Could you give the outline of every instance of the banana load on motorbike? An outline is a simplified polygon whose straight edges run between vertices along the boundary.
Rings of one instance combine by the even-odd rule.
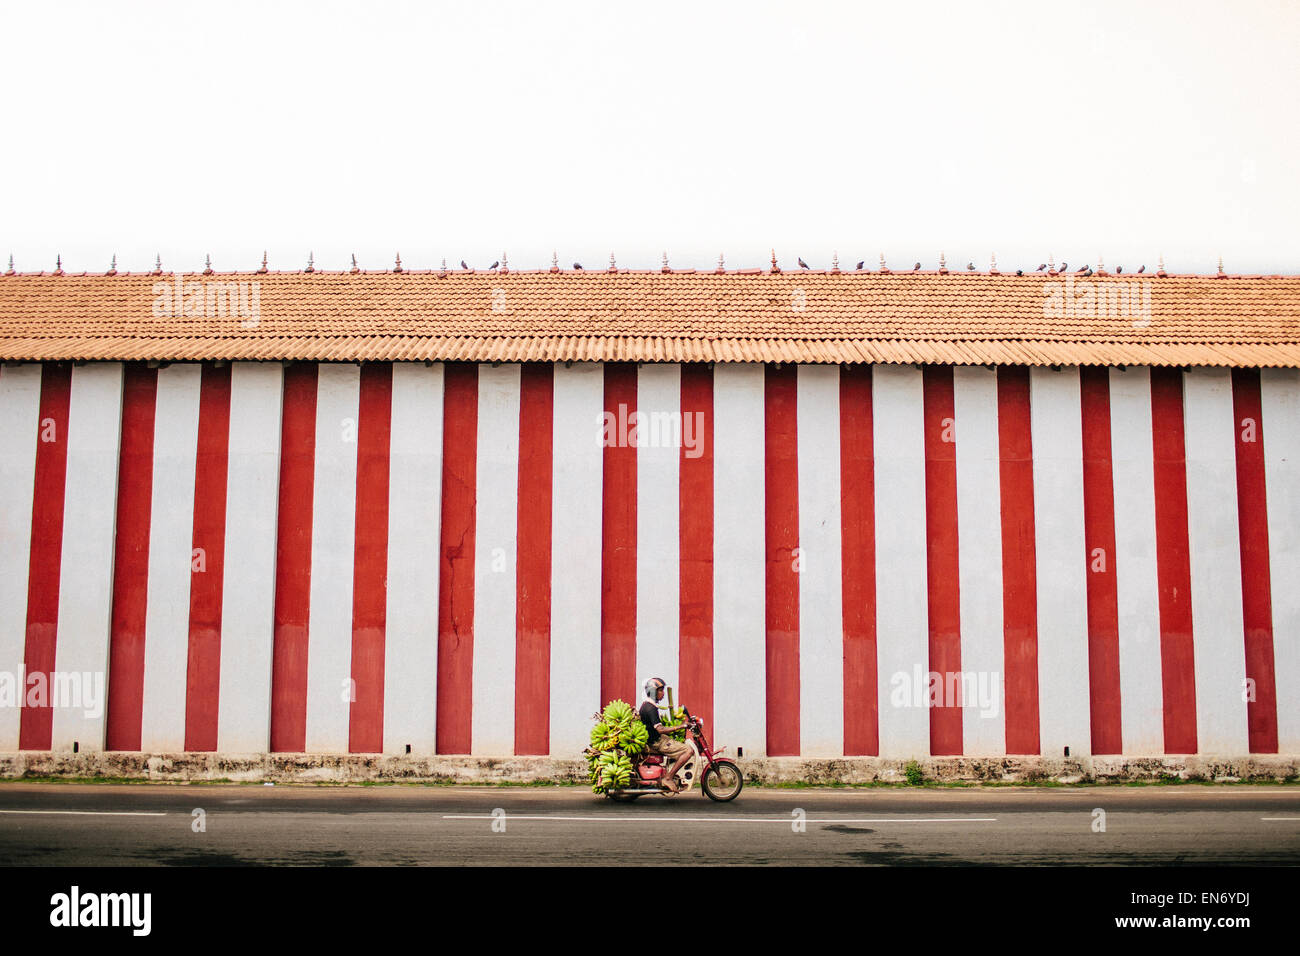
[[[669,687],[666,707],[656,704],[659,716],[655,732],[650,729],[641,714],[624,700],[614,699],[593,717],[595,724],[591,733],[591,746],[585,750],[593,792],[618,801],[631,801],[646,795],[669,796],[690,791],[697,782],[705,795],[718,802],[736,799],[743,786],[743,775],[734,760],[720,755],[725,748],[710,749],[702,719],[683,707],[674,707]],[[665,687],[659,678],[646,681],[647,701],[662,700]],[[651,745],[651,733],[670,742]]]

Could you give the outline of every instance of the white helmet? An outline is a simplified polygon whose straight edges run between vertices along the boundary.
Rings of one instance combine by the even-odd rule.
[[[664,687],[665,683],[661,678],[655,677],[650,677],[645,681],[644,688],[644,693],[647,698],[652,700],[656,699],[656,693],[658,689]]]

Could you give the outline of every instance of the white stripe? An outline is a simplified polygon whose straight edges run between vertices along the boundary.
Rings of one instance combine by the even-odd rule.
[[[316,422],[308,658],[307,703],[305,748],[308,752],[341,753],[348,751],[351,701],[354,691],[351,675],[352,624],[354,579],[356,486],[360,381],[359,365],[322,363],[319,367]]]
[[[954,411],[956,434],[956,466],[962,671],[972,676],[977,694],[972,697],[967,686],[963,690],[963,755],[972,756],[1005,754],[1005,704],[1000,456],[997,372],[977,367],[954,368]]]
[[[102,751],[105,739],[107,682],[112,606],[117,484],[123,395],[123,367],[120,362],[73,366],[71,385],[56,654],[55,669],[65,675],[80,675],[81,693],[75,707],[55,706],[52,723],[52,750],[71,750],[75,741],[86,751]]]
[[[193,536],[195,478],[200,398],[201,366],[195,362],[162,367],[157,374],[146,608],[141,747],[145,751],[163,752],[180,751],[184,746],[185,710]]]
[[[1109,370],[1112,478],[1114,499],[1115,554],[1105,556],[1116,578],[1118,622],[1122,749],[1125,754],[1152,755],[1163,753],[1163,685],[1160,641],[1155,509],[1154,456],[1150,370],[1142,366]]]
[[[409,743],[412,753],[434,754],[436,741],[436,716],[440,518],[443,429],[443,365],[398,362],[393,365],[390,454],[390,483],[386,626],[385,640],[383,745],[385,753],[403,753]]]
[[[600,709],[601,664],[602,522],[604,370],[601,364],[578,363],[571,366],[554,365],[550,681],[550,754],[573,755],[590,745],[591,715]]]
[[[518,496],[521,368],[517,364],[497,366],[480,365],[478,371],[473,666],[472,670],[471,753],[477,755],[505,755],[514,753]]]
[[[218,715],[218,750],[226,752],[265,752],[269,750],[272,658],[273,653],[275,581],[283,367],[279,363],[237,362],[232,366],[231,381]]]
[[[801,365],[797,371],[797,480],[800,560],[799,586],[800,754],[806,757],[842,756],[844,752],[844,714],[842,558],[839,366]]]
[[[725,745],[731,754],[741,747],[747,757],[766,754],[765,485],[765,440],[764,367],[759,364],[718,364],[714,367],[714,683],[714,719],[717,732],[708,734],[714,746]]]
[[[636,682],[652,675],[661,677],[674,692],[673,702],[680,707],[679,656],[680,611],[680,491],[681,421],[680,406],[681,382],[679,364],[647,364],[640,367],[637,379],[637,517]]]
[[[1043,756],[1060,756],[1068,746],[1072,757],[1091,753],[1091,738],[1086,574],[1087,562],[1083,501],[1081,394],[1078,367],[1056,370],[1032,368],[1030,374],[1036,549],[1040,747]]]
[[[916,675],[928,673],[927,529],[925,499],[923,372],[915,366],[877,365],[873,367],[873,438],[875,462],[876,571],[880,757],[922,757],[930,755],[929,716],[924,679],[917,694]]]
[[[34,363],[0,369],[0,676],[13,682],[14,704],[18,703],[25,689],[23,685],[32,516],[33,508],[36,452],[38,443],[42,365]],[[0,752],[18,751],[21,710],[18,706],[0,706]]]
[[[1300,468],[1300,369],[1262,369],[1261,390],[1270,569],[1279,753],[1300,753],[1300,586]]]
[[[1184,409],[1187,487],[1198,751],[1207,754],[1245,754],[1249,752],[1245,690],[1245,650],[1235,458],[1235,426],[1230,369],[1196,368],[1184,374]]]

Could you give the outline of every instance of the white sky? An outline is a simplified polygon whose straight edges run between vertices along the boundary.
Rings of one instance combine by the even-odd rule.
[[[67,271],[103,271],[116,251],[120,269],[148,270],[160,251],[165,269],[198,270],[209,252],[217,269],[254,269],[267,248],[272,269],[300,269],[313,249],[317,268],[344,269],[355,251],[363,268],[389,268],[398,249],[407,268],[434,268],[441,259],[485,267],[506,249],[512,269],[548,267],[553,247],[564,266],[606,267],[611,249],[623,268],[657,268],[664,249],[675,267],[712,268],[723,251],[729,268],[765,266],[773,245],[786,268],[801,254],[816,269],[886,255],[891,266],[977,264],[1031,270],[1047,259],[1152,267],[1162,251],[1170,271],[1212,271],[1221,253],[1228,272],[1300,272],[1300,2],[1144,3],[554,3],[451,3],[0,4],[0,258],[12,250],[19,270],[50,270],[59,251]]]

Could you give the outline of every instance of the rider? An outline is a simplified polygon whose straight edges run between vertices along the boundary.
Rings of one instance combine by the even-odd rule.
[[[673,793],[681,792],[676,775],[692,755],[692,749],[685,743],[672,739],[669,734],[685,729],[686,724],[666,726],[661,722],[659,704],[665,694],[665,683],[660,677],[650,677],[644,684],[645,698],[639,708],[639,716],[646,726],[648,734],[648,751],[677,759],[664,778],[664,787]]]

